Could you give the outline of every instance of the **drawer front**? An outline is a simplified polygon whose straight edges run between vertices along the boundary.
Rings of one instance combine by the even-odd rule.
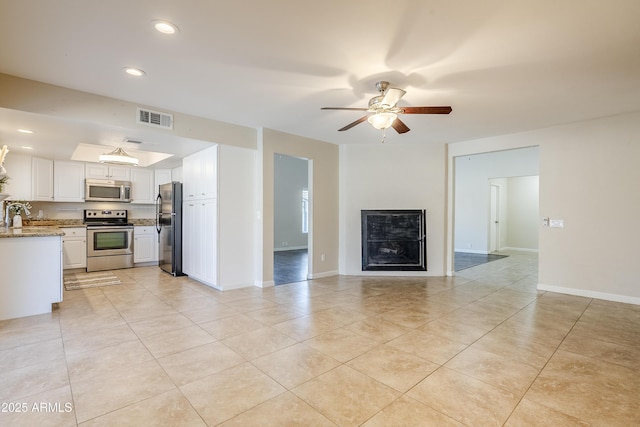
[[[86,237],[86,228],[82,227],[77,227],[79,228],[62,228],[62,231],[65,233],[64,237]]]
[[[157,233],[157,232],[154,226],[136,226],[134,229],[134,233],[138,235],[152,235]]]

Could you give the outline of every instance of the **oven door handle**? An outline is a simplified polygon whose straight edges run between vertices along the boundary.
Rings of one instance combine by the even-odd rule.
[[[86,231],[102,231],[106,230],[113,231],[130,230],[134,229],[134,225],[87,225],[86,229],[88,230]]]
[[[160,233],[161,229],[161,225],[160,225],[162,213],[161,214],[161,209],[162,199],[161,194],[158,194],[157,198],[156,199],[156,230],[158,234]]]

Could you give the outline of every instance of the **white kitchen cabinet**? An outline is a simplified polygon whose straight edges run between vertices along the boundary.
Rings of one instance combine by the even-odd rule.
[[[40,237],[0,238],[0,271],[2,275],[0,282],[0,320],[10,319],[48,313],[52,312],[52,304],[61,302],[63,297],[62,284],[62,249],[61,236],[44,236]]]
[[[205,150],[198,152],[183,159],[183,196],[184,200],[192,200],[211,199],[217,197],[217,187],[218,147],[214,146]]]
[[[145,204],[153,204],[155,201],[156,192],[154,182],[155,180],[154,171],[150,169],[135,168],[130,171],[132,190],[132,203]]]
[[[205,284],[216,287],[217,283],[217,205],[216,198],[196,201],[185,202],[183,206],[183,271],[191,277]]]
[[[209,199],[217,197],[217,185],[218,187],[217,177],[218,147],[216,146],[204,151],[203,155],[201,159],[202,164],[201,173],[200,199]]]
[[[200,173],[199,169],[200,163],[195,155],[184,157],[183,162],[183,200],[188,201],[196,199],[196,190],[197,178]]]
[[[194,276],[198,274],[195,261],[197,252],[196,245],[196,237],[197,233],[196,224],[196,211],[194,202],[183,202],[183,232],[182,237],[183,263],[182,268],[184,273],[190,276]]]
[[[155,226],[136,226],[134,229],[134,263],[158,263],[158,235]]]
[[[10,153],[5,161],[4,165],[10,178],[4,189],[3,193],[9,194],[11,200],[32,200],[32,157],[29,155],[23,155],[19,153]]]
[[[32,160],[32,196],[31,200],[36,201],[52,201],[54,196],[53,191],[53,166],[54,164],[52,160],[33,157]]]
[[[106,179],[120,181],[131,181],[131,168],[126,166],[109,165],[100,163],[85,163],[85,177],[88,179]]]
[[[65,234],[62,238],[63,254],[63,269],[67,269],[86,268],[86,251],[86,228],[82,227],[74,227],[72,228],[64,228],[62,229]]]
[[[183,182],[183,167],[182,165],[175,168],[171,169],[171,179],[172,181]]]
[[[54,201],[65,202],[84,202],[84,191],[85,169],[85,164],[80,162],[66,161],[60,161],[56,160],[54,163],[53,175],[54,191]]]
[[[154,190],[157,194],[158,190],[158,186],[168,183],[172,182],[172,173],[171,169],[156,169],[155,171],[154,169],[155,179],[155,188]]]
[[[217,228],[218,224],[217,215],[217,199],[207,199],[200,202],[199,213],[200,225],[198,235],[200,235],[200,248],[202,259],[202,280],[207,283],[214,285],[218,285],[217,274],[218,259],[217,254],[218,241]]]

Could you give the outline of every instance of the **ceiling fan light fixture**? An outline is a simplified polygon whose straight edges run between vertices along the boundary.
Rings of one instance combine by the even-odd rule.
[[[139,160],[125,152],[122,148],[118,148],[113,151],[109,153],[104,153],[99,156],[99,161],[102,163],[121,165],[133,166],[137,166],[139,164]]]
[[[367,118],[367,120],[374,128],[379,129],[385,129],[389,128],[396,119],[397,118],[397,114],[390,112],[380,112],[372,115]]]

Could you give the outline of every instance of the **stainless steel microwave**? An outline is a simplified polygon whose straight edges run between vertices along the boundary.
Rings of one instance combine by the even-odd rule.
[[[122,202],[131,202],[131,182],[127,181],[101,180],[102,179],[85,179],[85,201],[99,201]]]

